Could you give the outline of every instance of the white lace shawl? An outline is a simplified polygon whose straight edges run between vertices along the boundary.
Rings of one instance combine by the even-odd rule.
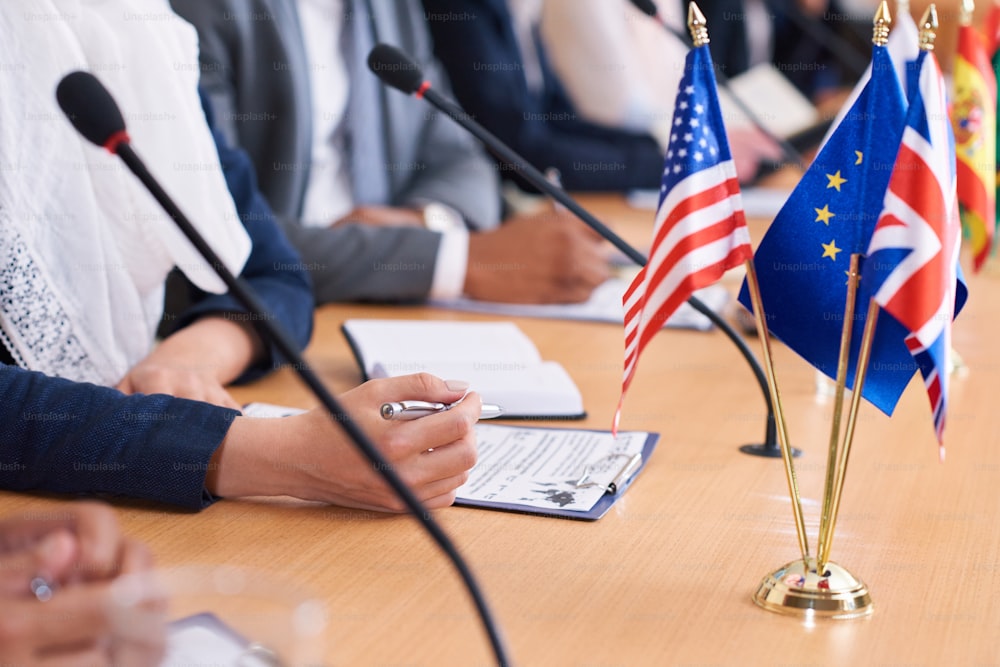
[[[178,265],[198,287],[221,294],[226,288],[117,157],[84,141],[67,121],[55,102],[54,90],[64,74],[77,69],[91,70],[108,88],[123,110],[135,150],[234,272],[239,273],[249,254],[250,244],[227,188],[196,91],[199,73],[195,30],[173,14],[165,0],[6,0],[0,4],[0,335],[20,366],[75,380],[112,385],[150,351],[162,312],[163,284],[169,269]]]

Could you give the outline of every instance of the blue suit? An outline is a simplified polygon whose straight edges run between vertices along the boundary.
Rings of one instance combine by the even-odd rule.
[[[541,92],[528,89],[520,50],[505,0],[423,0],[427,21],[434,39],[435,54],[447,71],[457,98],[466,111],[539,169],[557,168],[567,189],[581,191],[621,191],[634,188],[659,188],[664,153],[653,137],[600,126],[580,120],[540,47],[539,51],[545,87]]]

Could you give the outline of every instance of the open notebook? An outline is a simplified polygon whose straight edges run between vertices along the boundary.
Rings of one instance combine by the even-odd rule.
[[[508,322],[474,322],[350,319],[341,325],[366,378],[392,377],[425,371],[442,378],[468,381],[487,403],[496,403],[503,409],[505,418],[583,418],[585,414],[580,391],[563,367],[555,362],[543,360],[534,344],[515,324]]]

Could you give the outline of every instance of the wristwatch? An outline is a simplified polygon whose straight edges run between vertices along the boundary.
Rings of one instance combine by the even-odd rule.
[[[437,202],[431,202],[424,206],[422,211],[423,215],[424,226],[429,230],[442,233],[455,229],[459,229],[464,227],[464,220],[461,214],[453,208],[447,205]]]

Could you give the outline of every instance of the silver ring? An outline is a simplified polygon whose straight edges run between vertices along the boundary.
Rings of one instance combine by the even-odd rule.
[[[54,586],[46,579],[40,576],[36,576],[30,581],[29,586],[32,592],[40,602],[47,602],[53,597],[54,591]]]

